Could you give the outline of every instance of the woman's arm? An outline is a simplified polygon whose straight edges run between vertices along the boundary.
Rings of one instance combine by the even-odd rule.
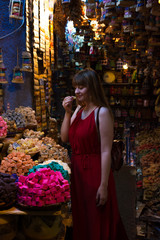
[[[64,118],[61,126],[61,132],[60,130],[61,136],[62,143],[63,142],[65,143],[68,142],[68,136],[70,124],[71,118],[71,113],[69,112],[65,112]]]
[[[103,205],[106,203],[107,199],[107,192],[108,182],[111,166],[111,153],[113,138],[113,120],[111,115],[108,109],[103,107],[101,107],[99,114],[99,129],[100,133],[101,149],[101,182],[99,188],[97,192],[97,198],[98,206]]]
[[[63,121],[61,127],[61,138],[62,142],[67,142],[68,140],[68,135],[70,126],[74,120],[78,111],[79,111],[80,107],[81,106],[77,106],[76,110],[74,112],[72,116],[72,103],[74,99],[72,96],[69,96],[64,99],[62,104],[65,110],[65,113]]]

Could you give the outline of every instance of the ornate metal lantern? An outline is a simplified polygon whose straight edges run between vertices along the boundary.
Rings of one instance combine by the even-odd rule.
[[[17,65],[14,67],[13,72],[13,76],[12,83],[24,83],[23,78],[22,72],[18,64],[18,47],[17,50]]]
[[[22,66],[21,71],[32,72],[32,61],[30,52],[26,51],[23,51],[22,54]]]
[[[23,1],[19,0],[10,0],[10,6],[9,4],[10,10],[10,14],[9,16],[10,18],[21,19],[19,20],[23,19]]]

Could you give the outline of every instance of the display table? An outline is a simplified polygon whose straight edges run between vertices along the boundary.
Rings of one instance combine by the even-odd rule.
[[[53,210],[31,210],[33,211],[26,210],[24,211],[19,209],[15,207],[13,207],[11,208],[6,210],[2,210],[0,211],[0,215],[33,215],[42,216],[47,215],[45,216],[50,215],[50,216],[53,215],[60,215],[61,213],[61,207],[57,207]]]
[[[31,240],[36,240],[40,239],[44,240],[49,239],[65,239],[66,229],[66,228],[71,221],[67,216],[68,216],[67,210],[63,209],[63,206],[65,209],[66,204],[62,204],[52,208],[54,209],[52,210],[43,210],[31,210],[33,211],[25,210],[19,210],[21,209],[15,207],[11,207],[10,209],[0,211],[0,219],[1,219],[5,221],[9,220],[5,226],[7,226],[8,222],[10,223],[9,228],[9,233],[14,233],[14,236],[10,238],[6,235],[5,231],[0,234],[0,239],[3,240],[10,239],[8,240],[12,240],[18,235],[22,236],[26,239]]]

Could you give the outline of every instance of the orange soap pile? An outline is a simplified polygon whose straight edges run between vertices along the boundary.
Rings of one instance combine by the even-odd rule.
[[[11,174],[15,173],[19,176],[22,175],[26,175],[31,168],[35,165],[35,162],[31,159],[30,155],[26,155],[25,153],[19,152],[13,152],[9,154],[8,153],[7,157],[3,157],[5,158],[1,161],[0,172],[5,173]]]

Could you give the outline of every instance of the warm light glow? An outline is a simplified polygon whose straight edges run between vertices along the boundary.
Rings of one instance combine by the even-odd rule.
[[[100,24],[102,28],[106,26],[103,22],[102,24]]]
[[[124,70],[128,69],[128,64],[127,63],[123,65],[123,69],[126,69]]]
[[[140,51],[138,49],[134,48],[133,47],[132,51]]]
[[[96,40],[100,40],[100,36],[98,32],[95,32],[95,36],[94,39]]]
[[[115,41],[116,43],[119,42],[120,38],[115,38]]]
[[[97,31],[98,27],[98,21],[96,20],[92,20],[90,23],[90,24],[93,29],[91,30],[96,31]]]

